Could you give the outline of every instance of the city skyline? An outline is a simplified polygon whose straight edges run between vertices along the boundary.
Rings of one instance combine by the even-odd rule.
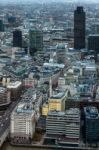
[[[55,149],[99,150],[99,5],[98,0],[1,0],[0,3],[0,74],[0,149],[3,150],[32,150],[33,148],[37,150],[45,148],[45,150],[50,149],[50,150]]]

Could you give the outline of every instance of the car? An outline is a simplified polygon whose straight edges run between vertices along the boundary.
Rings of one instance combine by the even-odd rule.
[[[1,127],[3,127],[4,126],[2,122]]]

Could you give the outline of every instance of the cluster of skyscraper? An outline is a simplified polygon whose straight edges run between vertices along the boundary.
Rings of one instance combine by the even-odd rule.
[[[32,55],[36,52],[38,51],[42,51],[43,49],[43,35],[42,31],[34,29],[35,30],[31,29],[29,31],[29,35],[28,46],[30,55]],[[22,48],[23,46],[22,42],[23,44],[22,35],[22,31],[17,29],[18,30],[13,31],[13,47],[18,47]]]

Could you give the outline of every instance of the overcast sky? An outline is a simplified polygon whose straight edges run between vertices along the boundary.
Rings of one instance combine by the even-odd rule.
[[[75,2],[96,2],[94,3],[98,2],[99,4],[99,0],[0,0],[0,2],[4,2],[2,3],[6,2],[13,3],[19,2],[17,3],[22,2],[30,2],[28,1],[33,2],[41,2],[39,3],[44,2],[59,2],[57,1],[64,2],[68,2],[66,1]]]

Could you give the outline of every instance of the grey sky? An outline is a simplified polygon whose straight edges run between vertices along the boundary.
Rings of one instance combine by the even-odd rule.
[[[68,2],[66,1],[70,2],[68,1],[73,2],[91,2],[89,3],[94,2],[96,3],[97,1],[99,4],[99,0],[79,0],[81,1],[77,0],[0,0],[0,2],[4,2],[2,3],[6,2],[13,3],[19,2],[17,3],[24,2],[41,2],[39,3],[46,2],[59,2],[57,1],[64,2]]]

